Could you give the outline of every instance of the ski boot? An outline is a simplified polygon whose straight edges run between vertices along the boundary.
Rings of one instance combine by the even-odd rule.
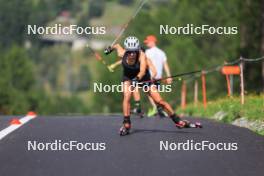
[[[129,134],[130,132],[131,127],[131,123],[130,120],[125,119],[122,126],[119,131],[120,136],[124,136]]]

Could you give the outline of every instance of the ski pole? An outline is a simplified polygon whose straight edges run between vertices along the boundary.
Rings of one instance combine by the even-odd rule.
[[[153,80],[149,80],[140,82],[140,83],[144,83],[155,82],[165,80],[169,78],[173,78],[185,76],[201,72],[203,70],[196,70],[198,71],[184,72],[186,73],[177,74],[172,76],[164,77],[159,79]]]
[[[89,50],[94,54],[95,58],[99,61],[104,65],[106,66],[109,71],[110,72],[114,72],[114,70],[108,65],[107,64],[100,54],[97,52],[92,48],[88,45],[86,45]]]
[[[140,4],[133,14],[130,18],[127,23],[125,23],[116,37],[110,46],[111,47],[106,48],[104,52],[106,54],[110,54],[113,50],[112,48],[120,38],[123,34],[127,28],[129,24],[133,21],[144,5],[148,0],[142,0]]]
[[[119,33],[113,42],[112,41],[111,47],[116,43],[125,31],[130,23],[132,22],[130,21],[133,21],[142,8],[143,6],[148,0],[143,0],[139,6],[136,10],[133,15],[125,25],[123,25],[123,26]]]

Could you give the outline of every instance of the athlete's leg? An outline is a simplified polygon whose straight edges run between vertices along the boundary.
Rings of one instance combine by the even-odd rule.
[[[124,90],[123,95],[123,113],[124,117],[126,117],[130,116],[130,101],[132,93],[131,86],[131,85],[130,81],[124,81],[123,86],[123,92]]]
[[[174,112],[172,108],[167,102],[163,100],[159,93],[154,85],[151,85],[151,87],[149,93],[150,96],[154,101],[157,105],[159,105],[164,108],[164,109],[170,116],[174,114]]]
[[[158,114],[160,118],[161,117],[165,117],[167,116],[163,109],[163,107],[158,104],[156,104],[152,98],[150,98],[152,97],[148,95],[148,98],[152,106],[152,109],[149,110],[148,116],[152,116]],[[157,83],[155,84],[154,84],[157,89],[158,90],[160,89],[158,89],[160,85],[161,84]]]
[[[153,114],[157,114],[161,117],[166,117],[167,116],[163,109],[163,106],[160,105],[155,103],[153,99],[148,95],[149,100],[152,106],[152,114],[155,113]]]
[[[124,81],[123,84],[123,113],[124,117],[123,124],[120,129],[120,135],[125,135],[129,133],[129,129],[131,128],[130,113],[130,101],[132,94],[131,85],[130,81]]]
[[[152,84],[149,92],[149,95],[152,97],[156,104],[157,104],[163,108],[168,114],[171,119],[172,119],[175,124],[180,125],[183,127],[185,126],[184,122],[183,124],[179,116],[177,116],[171,106],[165,101],[164,101],[157,90],[158,89],[154,86]]]
[[[149,98],[150,103],[152,106],[148,111],[148,116],[151,117],[156,115],[157,113],[157,107],[154,101],[151,97],[152,96],[148,95],[148,100]]]
[[[137,86],[135,89],[134,87],[133,96],[134,100],[136,101],[140,101],[141,97],[140,96],[139,89]]]
[[[141,113],[142,112],[140,98],[141,100],[139,89],[140,88],[136,87],[133,92],[132,95],[133,93],[134,103],[134,107],[132,111],[135,113]]]
[[[156,109],[156,105],[154,101],[151,97],[152,96],[148,95],[148,100],[149,98],[150,103],[154,109],[155,107]]]

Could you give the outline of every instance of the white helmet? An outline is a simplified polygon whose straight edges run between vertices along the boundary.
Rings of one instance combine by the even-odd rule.
[[[140,49],[140,44],[138,38],[137,38],[133,36],[130,36],[126,38],[124,42],[125,49],[129,51],[135,51]]]

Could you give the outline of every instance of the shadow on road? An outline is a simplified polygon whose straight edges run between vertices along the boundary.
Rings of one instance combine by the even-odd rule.
[[[151,129],[133,129],[130,133],[130,134],[143,133],[174,133],[181,134],[179,133],[186,134],[196,134],[200,132],[181,131],[167,130]]]

